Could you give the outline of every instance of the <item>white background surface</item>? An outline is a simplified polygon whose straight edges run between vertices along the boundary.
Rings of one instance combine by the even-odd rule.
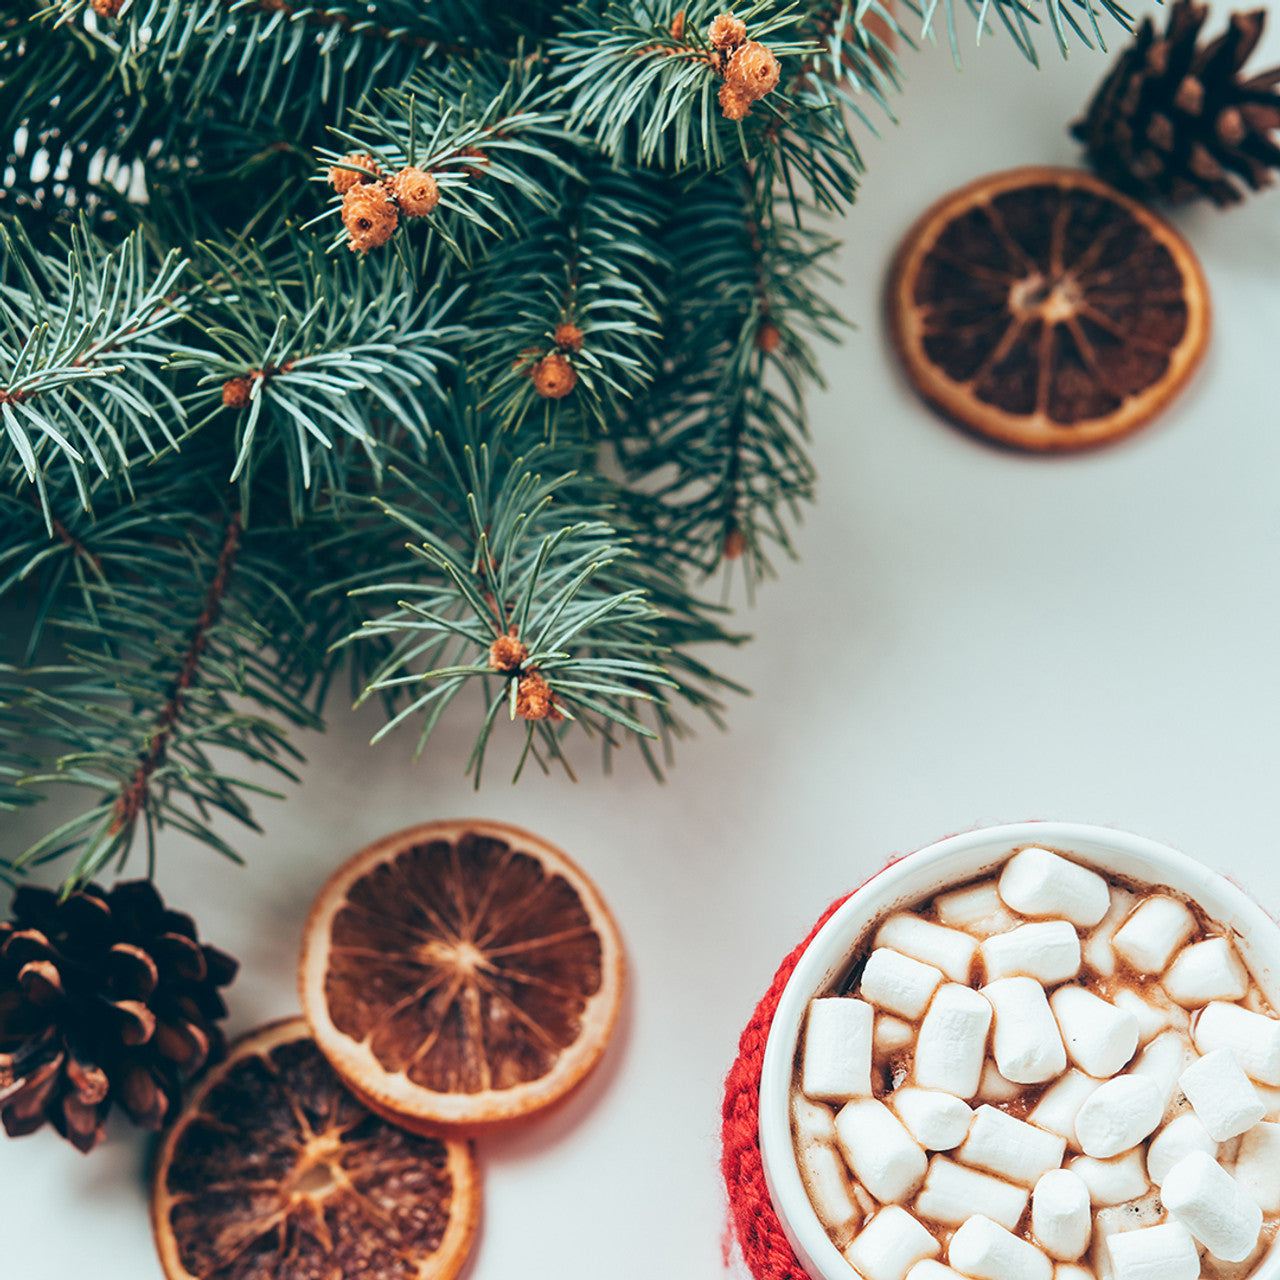
[[[822,357],[831,388],[810,402],[821,495],[797,538],[800,555],[738,620],[756,642],[718,660],[756,692],[732,706],[730,730],[685,743],[668,783],[658,788],[635,759],[604,780],[582,750],[578,785],[532,773],[511,789],[495,759],[478,797],[461,775],[471,724],[453,721],[424,765],[411,762],[406,736],[367,748],[376,717],[334,710],[329,734],[309,740],[305,785],[282,803],[260,805],[265,836],[236,835],[247,870],[169,837],[161,848],[160,889],[244,965],[231,994],[233,1033],[297,1008],[293,979],[299,932],[309,900],[334,864],[375,836],[426,818],[482,814],[535,828],[584,864],[613,905],[627,939],[633,980],[621,1027],[601,1070],[565,1109],[517,1134],[479,1143],[488,1201],[467,1280],[705,1280],[722,1274],[723,1197],[716,1168],[719,1089],[741,1029],[780,961],[828,903],[893,855],[973,825],[1041,816],[1117,825],[1164,840],[1225,871],[1280,911],[1280,406],[1280,191],[1224,215],[1207,207],[1176,218],[1205,264],[1217,312],[1211,349],[1200,379],[1160,421],[1123,444],[1085,457],[1044,460],[994,451],[951,430],[915,400],[889,359],[877,308],[882,272],[899,235],[930,200],[983,172],[1025,162],[1076,162],[1066,132],[1108,61],[1079,48],[1063,66],[1045,32],[1039,73],[998,33],[954,72],[945,48],[910,57],[899,125],[865,147],[869,170],[857,209],[835,230],[846,240],[833,299],[861,330]],[[0,1276],[37,1280],[158,1280],[145,1203],[146,1141],[114,1123],[105,1146],[86,1159],[49,1133],[0,1145]],[[1251,68],[1280,62],[1280,12]],[[24,847],[36,823],[10,820],[6,845]]]

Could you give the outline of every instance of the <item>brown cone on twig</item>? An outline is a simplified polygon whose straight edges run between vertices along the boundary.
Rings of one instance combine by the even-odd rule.
[[[1072,126],[1073,135],[1084,143],[1093,169],[1113,186],[1144,199],[1181,203],[1204,197],[1223,207],[1241,201],[1246,187],[1258,190],[1271,184],[1280,165],[1280,147],[1275,136],[1280,126],[1280,67],[1246,78],[1241,70],[1256,47],[1265,27],[1266,9],[1232,14],[1226,33],[1202,45],[1198,41],[1209,11],[1206,5],[1187,0],[1175,0],[1163,33],[1158,35],[1149,16],[1099,88],[1084,117]]]
[[[90,884],[61,901],[53,890],[24,884],[15,892],[12,919],[0,923],[0,1121],[10,1137],[33,1133],[47,1122],[81,1151],[89,1151],[100,1140],[108,1114],[117,1103],[137,1125],[157,1130],[179,1100],[184,1082],[222,1051],[224,1040],[219,1024],[227,1009],[218,990],[234,979],[237,963],[218,949],[199,942],[195,925],[189,916],[167,909],[149,880],[119,882],[109,892]]]
[[[539,360],[533,367],[532,376],[535,390],[546,399],[561,399],[570,394],[576,385],[579,376],[570,361],[558,352],[551,352]]]

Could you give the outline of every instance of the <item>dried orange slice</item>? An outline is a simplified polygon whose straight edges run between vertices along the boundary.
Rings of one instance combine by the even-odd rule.
[[[386,837],[356,855],[333,875],[320,892],[306,926],[300,972],[301,1003],[317,1043],[341,1076],[375,1110],[426,1133],[440,1126],[480,1127],[521,1117],[560,1099],[585,1077],[601,1056],[616,1022],[624,983],[623,950],[614,921],[595,886],[560,850],[521,829],[485,820],[429,823]]]
[[[469,1143],[410,1134],[369,1111],[349,1094],[314,1044],[302,1019],[293,1018],[262,1027],[233,1045],[226,1059],[205,1076],[162,1141],[152,1176],[152,1221],[159,1254],[167,1280],[315,1280],[319,1277],[347,1276],[370,1280],[450,1280],[460,1271],[474,1238],[480,1201],[478,1177]]]
[[[1063,451],[1093,446],[1125,435],[1150,419],[1185,385],[1203,356],[1210,325],[1209,293],[1198,261],[1182,237],[1154,213],[1082,170],[1030,167],[987,176],[943,198],[919,219],[900,246],[889,276],[887,302],[890,335],[913,383],[924,397],[957,424],[996,441],[1026,450]]]

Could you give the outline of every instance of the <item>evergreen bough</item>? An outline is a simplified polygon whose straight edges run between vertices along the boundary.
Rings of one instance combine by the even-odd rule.
[[[318,6],[277,0],[11,0],[0,19],[0,135],[7,141],[0,224],[0,809],[27,804],[57,785],[84,788],[85,806],[4,867],[73,854],[70,889],[169,825],[236,856],[213,822],[226,813],[251,826],[254,785],[236,776],[237,758],[292,777],[291,726],[318,726],[331,682],[345,668],[355,695],[383,700],[387,730],[409,723],[422,750],[444,709],[467,690],[477,691],[476,781],[492,732],[521,733],[520,764],[566,762],[571,738],[585,731],[609,753],[632,739],[657,773],[694,712],[718,721],[731,685],[707,651],[742,639],[700,592],[708,575],[735,565],[750,590],[768,575],[815,483],[805,446],[804,391],[820,380],[810,340],[835,336],[840,321],[820,294],[832,241],[814,223],[853,200],[861,167],[853,131],[867,109],[887,115],[908,25],[928,32],[938,17],[959,49],[953,0],[888,10],[877,0],[760,0],[735,10],[743,34],[711,39],[719,3],[388,0]],[[1033,60],[1032,25],[1102,43],[1092,0],[969,0],[979,30],[1000,23]],[[397,201],[393,177],[408,169],[419,196]]]

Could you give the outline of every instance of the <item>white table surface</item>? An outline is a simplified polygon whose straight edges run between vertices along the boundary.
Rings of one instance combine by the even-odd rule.
[[[1206,267],[1217,314],[1210,352],[1198,381],[1159,421],[1125,443],[1084,457],[1044,460],[995,451],[948,428],[914,398],[889,357],[877,306],[882,273],[899,234],[932,198],[984,172],[1029,162],[1074,163],[1079,152],[1064,132],[1108,62],[1080,48],[1063,65],[1046,35],[1038,73],[998,34],[953,71],[945,47],[911,58],[899,125],[865,146],[869,170],[857,208],[836,230],[846,240],[832,297],[861,330],[822,356],[830,387],[810,402],[821,495],[796,537],[800,554],[738,619],[756,642],[717,659],[756,693],[732,706],[729,733],[707,729],[684,746],[668,782],[659,788],[634,758],[603,779],[583,743],[579,784],[531,773],[513,789],[495,759],[479,796],[462,776],[471,718],[452,720],[425,763],[413,764],[406,736],[367,748],[377,717],[335,707],[329,733],[309,740],[305,783],[284,802],[260,805],[265,835],[234,835],[249,864],[243,871],[170,835],[161,845],[159,887],[244,965],[230,993],[232,1033],[297,1009],[293,978],[301,923],[312,895],[335,863],[375,836],[427,818],[477,814],[539,830],[584,864],[612,903],[626,937],[633,979],[620,1027],[601,1069],[565,1109],[514,1134],[480,1141],[487,1207],[467,1280],[703,1280],[723,1274],[724,1201],[717,1170],[720,1087],[741,1029],[780,961],[826,905],[892,855],[974,825],[1041,816],[1121,826],[1168,842],[1226,871],[1280,912],[1280,449],[1280,191],[1224,215],[1208,207],[1176,218]],[[115,1122],[103,1147],[86,1159],[49,1133],[0,1144],[0,1276],[34,1280],[158,1280],[144,1196],[148,1142]],[[1253,68],[1280,62],[1279,12]],[[5,820],[16,848],[49,816]]]

